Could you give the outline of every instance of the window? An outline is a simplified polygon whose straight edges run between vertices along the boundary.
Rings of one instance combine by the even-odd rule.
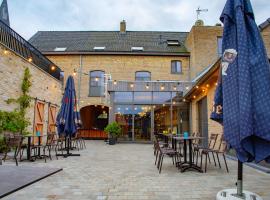
[[[217,40],[218,52],[218,56],[222,56],[222,37],[218,37]]]
[[[182,73],[182,62],[177,60],[173,61],[171,61],[171,73],[174,74],[178,74]]]
[[[132,103],[133,101],[133,93],[131,92],[115,92],[114,95],[114,102],[119,103]]]
[[[151,103],[152,101],[152,93],[150,92],[134,92],[134,102],[137,103]]]
[[[104,71],[91,71],[90,74],[90,87],[89,96],[93,96],[97,97],[100,96],[104,96]]]
[[[180,46],[180,42],[177,40],[167,40],[167,45],[170,46]]]
[[[151,73],[147,71],[139,71],[135,73],[135,80],[138,81],[150,81],[151,79]]]
[[[144,51],[144,48],[142,47],[131,47],[131,51]]]
[[[56,51],[66,51],[67,48],[65,47],[57,47],[53,50]]]

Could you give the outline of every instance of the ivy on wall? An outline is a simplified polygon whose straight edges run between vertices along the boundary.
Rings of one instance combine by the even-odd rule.
[[[9,112],[0,110],[0,133],[4,131],[8,131],[13,132],[24,134],[29,134],[26,130],[27,126],[31,123],[30,122],[28,118],[26,118],[26,109],[30,107],[31,99],[32,99],[30,95],[29,96],[29,92],[31,85],[31,75],[29,69],[30,68],[26,68],[24,72],[23,80],[22,82],[21,89],[22,93],[21,94],[17,99],[9,99],[6,101],[8,104],[15,103],[19,105],[14,111]]]

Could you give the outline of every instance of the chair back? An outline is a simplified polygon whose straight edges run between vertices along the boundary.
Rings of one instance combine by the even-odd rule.
[[[222,153],[226,152],[227,148],[227,144],[224,137],[224,135],[223,133],[220,139],[220,142],[218,150],[221,154]]]
[[[214,149],[215,147],[218,136],[218,134],[212,133],[211,134],[209,139],[208,148],[210,149]]]
[[[49,133],[48,131],[47,136],[47,138],[46,145],[50,145],[54,142],[55,134],[53,133]]]
[[[200,139],[195,139],[193,140],[192,141],[193,145],[199,145]],[[199,137],[200,135],[200,133],[198,132],[194,132],[192,135],[192,137]]]
[[[5,133],[4,135],[6,142],[7,147],[10,148],[20,148],[22,143],[23,139],[22,135],[18,134],[9,133]]]

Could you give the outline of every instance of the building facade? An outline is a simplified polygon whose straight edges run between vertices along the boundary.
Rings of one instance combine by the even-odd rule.
[[[37,32],[29,41],[45,55],[64,70],[64,76],[73,75],[75,79],[78,99],[84,128],[93,133],[97,130],[103,130],[109,121],[116,121],[122,126],[122,138],[126,140],[139,141],[150,140],[155,132],[173,132],[178,133],[190,130],[189,120],[189,106],[183,99],[183,93],[192,86],[192,79],[203,69],[211,64],[219,55],[219,49],[221,44],[219,39],[222,35],[222,26],[205,26],[201,25],[193,26],[190,32],[126,31],[126,24],[123,20],[120,24],[120,31],[77,31],[63,31],[58,32],[52,31],[45,31]]]

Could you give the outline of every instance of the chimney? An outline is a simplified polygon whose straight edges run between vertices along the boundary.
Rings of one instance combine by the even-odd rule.
[[[126,21],[124,20],[120,22],[120,33],[126,33]]]

